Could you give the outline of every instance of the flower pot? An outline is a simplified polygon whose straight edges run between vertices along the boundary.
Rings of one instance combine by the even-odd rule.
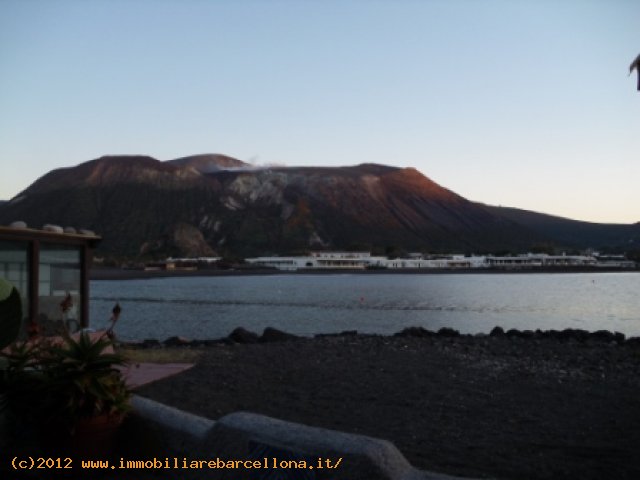
[[[113,452],[118,431],[124,416],[121,414],[105,414],[80,419],[76,422],[74,430],[71,434],[70,442],[72,454],[82,459],[96,459],[110,456]]]
[[[124,414],[111,414],[106,413],[95,416],[81,418],[76,421],[71,430],[63,425],[50,424],[41,428],[41,435],[43,451],[71,457],[77,460],[86,460],[108,458],[113,453],[119,428],[124,418]]]

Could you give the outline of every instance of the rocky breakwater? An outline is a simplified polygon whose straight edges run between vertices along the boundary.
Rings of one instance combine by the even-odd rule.
[[[433,332],[417,327],[412,327],[397,333],[396,337],[416,337],[429,340],[436,347],[459,359],[473,369],[482,370],[491,378],[539,376],[554,378],[560,383],[569,378],[582,379],[604,379],[611,377],[628,380],[640,386],[640,337],[626,338],[623,333],[603,330],[593,332],[577,329],[537,331],[512,329],[505,331],[500,327],[495,327],[489,335],[463,335],[455,330],[446,328]]]
[[[313,337],[299,336],[270,327],[265,328],[262,335],[239,326],[226,337],[215,339],[191,339],[175,336],[162,341],[152,339],[126,344],[130,348],[204,348],[208,347],[296,342],[290,348],[295,350],[303,343],[321,343],[329,353],[332,346],[338,348],[346,342],[361,347],[381,344],[388,350],[413,348],[417,349],[430,348],[455,358],[473,369],[485,370],[490,377],[497,378],[506,375],[538,375],[553,376],[559,381],[568,378],[606,378],[610,376],[625,377],[640,384],[640,337],[626,338],[623,333],[603,330],[593,332],[577,329],[551,330],[505,330],[497,325],[489,334],[463,334],[452,328],[442,328],[435,332],[418,326],[406,328],[392,336],[362,334],[354,330],[328,334],[318,334]]]

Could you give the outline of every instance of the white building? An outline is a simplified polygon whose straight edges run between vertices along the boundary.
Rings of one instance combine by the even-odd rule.
[[[391,259],[379,256],[373,256],[368,252],[312,252],[309,256],[267,257],[246,258],[247,263],[261,266],[293,271],[301,269],[365,269],[369,268],[400,269],[476,269],[480,268],[495,269],[508,269],[558,267],[634,267],[634,262],[618,259],[610,259],[606,262],[600,262],[592,255],[571,255],[525,254],[510,256],[467,256],[460,254],[429,256],[413,254],[406,258],[399,258]]]
[[[372,257],[369,252],[312,252],[309,256],[271,257],[264,257],[248,258],[244,261],[256,265],[275,268],[282,270],[296,270],[305,268],[324,269],[364,269],[371,266],[380,266],[380,263],[387,260],[385,257]]]
[[[453,254],[451,255],[444,255],[428,258],[417,258],[416,254],[408,258],[385,259],[384,266],[387,268],[418,268],[427,269],[431,268],[440,269],[471,268],[481,268],[486,267],[484,256],[467,256],[460,254]]]
[[[486,267],[509,268],[555,267],[562,266],[566,267],[595,266],[597,262],[595,258],[591,256],[577,255],[559,255],[537,254],[530,253],[514,256],[504,256],[496,257],[490,256],[486,257]]]
[[[283,270],[295,270],[307,268],[312,269],[360,269],[373,268],[406,269],[453,268],[480,268],[486,266],[484,257],[466,257],[462,255],[450,255],[437,258],[421,258],[415,255],[410,258],[387,259],[387,257],[373,256],[368,252],[312,252],[309,256],[265,257],[247,258],[246,263]]]

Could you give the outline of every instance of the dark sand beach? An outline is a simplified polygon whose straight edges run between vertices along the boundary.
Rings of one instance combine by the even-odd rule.
[[[273,275],[331,275],[348,273],[362,275],[402,275],[409,274],[418,275],[441,274],[511,274],[586,273],[637,272],[637,269],[609,267],[568,267],[564,266],[552,267],[539,267],[510,269],[502,268],[412,268],[351,269],[341,268],[337,269],[303,268],[294,271],[280,270],[275,268],[241,265],[228,269],[177,269],[173,270],[157,269],[128,269],[109,267],[93,266],[90,271],[90,280],[130,280],[160,278],[224,276],[228,277],[239,276]]]
[[[481,337],[430,335],[416,329],[415,334],[390,337],[354,335],[332,336],[263,343],[211,343],[193,370],[139,389],[139,394],[212,419],[241,409],[309,425],[373,436],[392,441],[415,467],[456,475],[504,479],[640,479],[640,346],[636,341],[617,342],[606,336],[596,339],[489,336]]]

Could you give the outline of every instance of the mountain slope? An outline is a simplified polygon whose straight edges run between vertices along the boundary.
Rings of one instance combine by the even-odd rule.
[[[589,248],[600,249],[632,250],[640,248],[640,223],[630,224],[603,224],[579,221],[551,215],[513,208],[488,206],[479,204],[491,213],[505,218],[524,226],[542,236],[549,238],[559,247]]]
[[[55,170],[42,177],[8,203],[0,206],[0,224],[21,220],[36,228],[46,223],[89,228],[104,236],[98,251],[105,254],[132,256],[145,252],[160,256],[169,250],[176,255],[185,243],[167,240],[185,237],[185,232],[200,232],[204,241],[191,244],[189,254],[206,254],[207,246],[219,252],[246,255],[300,252],[311,249],[378,248],[393,246],[409,250],[475,252],[484,252],[507,249],[521,251],[545,238],[486,208],[471,202],[433,182],[416,170],[368,164],[351,167],[315,168],[276,168],[250,169],[244,162],[220,155],[200,155],[164,162],[142,156],[107,156],[69,168]]]
[[[176,159],[165,162],[167,164],[179,167],[190,167],[201,173],[212,173],[228,169],[242,169],[251,168],[251,165],[234,158],[218,154],[200,154]]]
[[[326,168],[281,168],[248,172],[228,172],[215,175],[222,185],[221,201],[230,211],[220,213],[225,222],[235,224],[227,233],[229,242],[256,253],[280,252],[312,248],[347,248],[355,246],[369,248],[393,245],[413,250],[474,251],[517,247],[522,248],[529,243],[530,233],[511,222],[495,216],[457,195],[435,184],[415,170],[367,164],[354,167]],[[243,212],[239,216],[230,212]]]
[[[28,225],[38,228],[47,223],[87,228],[98,232],[104,239],[99,250],[111,254],[131,256],[137,254],[144,242],[157,240],[167,235],[173,235],[174,226],[192,219],[187,213],[195,210],[216,198],[219,185],[192,169],[174,166],[149,157],[135,156],[106,156],[73,167],[55,170],[43,176],[9,202],[0,208],[0,223],[7,224],[17,219],[26,221]]]

